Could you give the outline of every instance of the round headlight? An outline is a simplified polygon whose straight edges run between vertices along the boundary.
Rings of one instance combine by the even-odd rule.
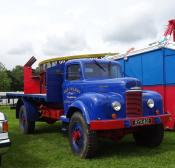
[[[118,101],[114,101],[112,104],[112,108],[116,111],[120,111],[121,107],[121,105]]]
[[[147,104],[149,108],[153,108],[154,106],[154,100],[152,99],[148,99]]]

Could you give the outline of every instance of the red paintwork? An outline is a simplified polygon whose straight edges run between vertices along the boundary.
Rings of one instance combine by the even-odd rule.
[[[93,120],[95,121],[91,121],[90,124],[90,129],[93,130],[109,130],[116,129],[120,129],[124,128],[124,120]]]
[[[126,115],[129,117],[136,117],[134,116],[141,117],[143,115],[142,112],[142,92],[138,92],[136,91],[134,92],[126,92]]]
[[[46,93],[46,72],[42,72],[41,71],[40,76],[33,76],[32,71],[32,66],[35,62],[36,61],[35,57],[31,57],[29,61],[24,65],[24,93],[27,94],[33,94],[42,93]]]
[[[79,140],[81,136],[80,131],[76,130],[78,131],[74,131],[72,134],[72,138],[76,141],[78,141]]]
[[[63,116],[64,110],[62,109],[55,109],[42,106],[41,105],[40,110],[42,114],[42,117],[45,118],[53,119],[54,120],[58,120],[59,119],[62,114]]]
[[[175,125],[175,86],[167,86],[166,88],[164,97],[165,101],[165,108],[166,112],[167,112],[171,113],[172,117],[172,120],[169,122],[168,127],[168,128],[172,128],[173,129]]]
[[[144,86],[143,89],[146,90],[151,90],[156,91],[160,93],[163,99],[164,107],[164,111],[171,114],[172,118],[172,120],[167,123],[166,127],[170,129],[174,129],[175,123],[175,86],[165,86],[161,85],[163,86]]]
[[[24,66],[24,94],[33,94],[40,93],[40,81],[38,76],[38,78],[33,76],[32,73],[32,68],[27,66]]]
[[[46,93],[46,72],[41,72],[40,75],[40,79],[41,89],[41,93]]]
[[[164,34],[165,37],[173,35],[173,41],[175,41],[175,20],[169,20],[169,23],[167,29]]]
[[[122,129],[126,128],[124,124],[125,121],[130,121],[131,124],[133,120],[148,119],[152,119],[153,123],[149,124],[141,125],[144,126],[149,125],[156,124],[154,119],[156,118],[160,118],[162,123],[164,124],[162,125],[167,125],[167,123],[170,119],[170,114],[164,114],[162,115],[161,115],[145,117],[128,118],[119,120],[95,120],[90,122],[90,130],[96,130],[94,131],[101,130],[107,130],[118,129]],[[135,127],[131,125],[131,129],[133,127]]]

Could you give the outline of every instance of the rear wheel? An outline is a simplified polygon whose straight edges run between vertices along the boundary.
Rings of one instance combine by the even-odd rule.
[[[71,148],[74,154],[78,155],[79,156],[82,158],[89,158],[94,156],[97,150],[97,142],[96,133],[89,130],[85,121],[83,117],[80,112],[75,112],[71,118],[69,126],[69,137]]]
[[[22,133],[27,134],[34,133],[35,125],[35,121],[30,121],[27,116],[27,112],[25,107],[23,104],[20,108],[19,113],[19,126]]]
[[[158,124],[160,125],[156,125],[140,128],[137,132],[133,133],[133,136],[135,140],[136,144],[145,146],[150,147],[155,147],[160,145],[163,139],[164,135],[164,129],[162,124]]]

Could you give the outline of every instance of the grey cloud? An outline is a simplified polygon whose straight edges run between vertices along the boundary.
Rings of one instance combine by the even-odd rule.
[[[15,55],[26,54],[33,53],[33,48],[31,43],[27,42],[23,43],[18,45],[18,46],[11,49],[7,52],[7,53],[11,55]]]
[[[1,31],[0,32],[0,44],[1,48],[0,55],[0,59],[6,66],[10,68],[16,64],[23,64],[26,59],[26,55],[33,55],[40,56],[41,59],[47,55],[64,55],[85,52],[97,52],[110,51],[116,48],[116,46],[121,50],[131,46],[135,43],[135,46],[157,40],[157,32],[159,32],[161,37],[168,20],[175,18],[174,11],[175,1],[157,0],[147,1],[149,0],[124,0],[120,1],[112,0],[95,0],[83,1],[79,0],[75,1],[63,0],[52,0],[54,1],[46,0],[38,0],[29,2],[20,0],[16,0],[14,3],[7,1],[2,1],[0,8]],[[26,42],[22,44],[21,42]]]
[[[59,55],[57,54],[63,55],[68,54],[74,51],[78,51],[84,49],[87,45],[85,37],[80,34],[72,32],[68,32],[63,35],[65,36],[59,37],[55,36],[57,35],[52,35],[47,37],[47,42],[44,44],[43,49],[43,53],[47,55]]]
[[[154,20],[151,16],[142,16],[144,17],[132,18],[132,20],[129,20],[129,18],[124,21],[115,22],[118,24],[114,24],[107,32],[104,36],[104,40],[108,42],[112,42],[129,43],[134,42],[145,39],[151,38],[155,38],[157,35],[157,29],[155,25]]]

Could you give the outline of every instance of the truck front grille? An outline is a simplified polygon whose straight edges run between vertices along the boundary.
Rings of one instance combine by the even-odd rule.
[[[142,116],[142,91],[127,91],[126,94],[126,116],[129,117],[138,117]]]

